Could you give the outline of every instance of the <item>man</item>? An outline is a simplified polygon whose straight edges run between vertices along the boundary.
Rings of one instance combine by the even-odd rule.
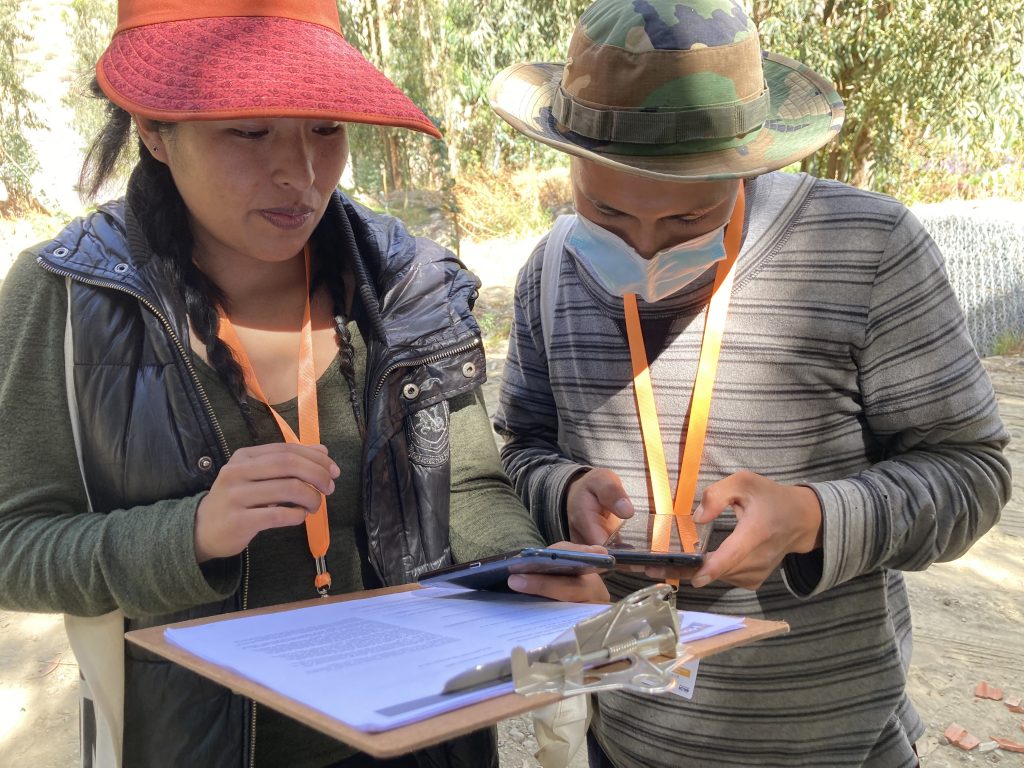
[[[499,73],[491,88],[492,107],[519,132],[569,154],[576,216],[562,217],[518,276],[514,323],[495,424],[504,437],[503,464],[547,537],[600,544],[622,519],[655,512],[651,549],[696,549],[697,525],[714,529],[702,567],[682,575],[678,607],[788,621],[790,633],[702,661],[691,700],[678,695],[602,694],[596,702],[590,742],[592,765],[622,768],[690,765],[916,766],[914,743],[925,730],[904,690],[911,649],[910,613],[902,574],[960,556],[995,523],[1011,489],[1004,427],[932,240],[904,206],[889,198],[800,174],[776,172],[826,144],[842,126],[843,105],[831,84],[801,64],[760,50],[756,27],[732,0],[597,0],[578,21],[566,64],[519,64]],[[645,583],[643,575],[622,573],[607,579],[617,599]],[[679,515],[678,533],[659,523]]]

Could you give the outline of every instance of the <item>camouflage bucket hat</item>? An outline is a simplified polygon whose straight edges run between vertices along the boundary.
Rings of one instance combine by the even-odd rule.
[[[807,67],[785,57],[761,51],[756,26],[735,0],[598,0],[585,11],[573,32],[566,64],[529,63],[510,66],[495,76],[490,89],[491,107],[517,131],[557,149],[626,172],[664,180],[687,181],[751,177],[786,166],[814,152],[838,133],[844,118],[844,104],[831,83]]]

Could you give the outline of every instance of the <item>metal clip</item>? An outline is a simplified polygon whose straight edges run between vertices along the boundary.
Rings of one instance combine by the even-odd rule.
[[[325,558],[324,556],[317,556],[315,560],[316,575],[315,580],[315,586],[316,590],[321,597],[327,597],[332,583],[330,574],[327,569]]]
[[[602,613],[580,622],[572,630],[575,639],[557,641],[546,648],[530,653],[518,646],[511,653],[511,669],[516,691],[525,694],[552,692],[568,695],[624,688],[650,693],[666,691],[676,686],[676,678],[672,671],[678,662],[682,647],[679,642],[679,618],[674,604],[675,589],[667,584],[658,584],[634,592]],[[659,662],[654,661],[655,657],[667,657]]]

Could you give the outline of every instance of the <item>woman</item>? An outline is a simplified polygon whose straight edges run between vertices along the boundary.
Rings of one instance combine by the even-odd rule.
[[[414,105],[343,40],[331,0],[266,3],[256,17],[238,0],[197,11],[190,2],[122,2],[114,38],[97,65],[97,84],[110,101],[108,122],[88,155],[83,188],[96,193],[137,133],[139,157],[123,200],[109,203],[21,257],[4,283],[0,311],[0,412],[6,438],[0,463],[0,604],[9,609],[62,612],[88,688],[83,717],[84,753],[101,763],[133,765],[371,765],[371,759],[174,666],[122,644],[124,629],[403,582],[448,562],[543,542],[502,475],[479,390],[485,372],[479,330],[470,313],[477,283],[452,255],[433,243],[411,238],[397,221],[361,209],[336,191],[347,155],[345,121],[384,124],[439,134]],[[497,764],[492,729],[397,761],[395,765]],[[608,599],[599,578],[530,577],[516,585],[522,591],[565,599]]]

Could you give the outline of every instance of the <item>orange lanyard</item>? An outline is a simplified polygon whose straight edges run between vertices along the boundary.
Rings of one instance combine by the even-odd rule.
[[[278,426],[286,442],[295,444],[318,445],[320,441],[315,369],[313,353],[311,311],[309,295],[310,281],[310,254],[308,243],[304,249],[306,280],[306,297],[300,338],[297,383],[299,431],[298,437],[290,426],[271,406],[256,377],[247,354],[226,314],[219,309],[220,325],[218,336],[229,348],[242,369],[247,389],[266,405]],[[305,522],[308,544],[316,566],[315,588],[322,595],[326,595],[331,585],[331,578],[326,566],[325,556],[330,544],[330,536],[325,496],[321,495],[320,505],[317,511],[306,516]]]
[[[635,294],[625,294],[624,299],[625,318],[633,372],[636,404],[651,480],[655,513],[652,542],[652,551],[668,552],[671,533],[671,520],[675,520],[683,550],[690,553],[696,550],[698,537],[692,517],[692,509],[702,457],[713,386],[725,324],[736,262],[739,254],[745,207],[744,187],[741,183],[724,241],[726,256],[717,266],[711,301],[707,311],[685,442],[681,451],[679,476],[674,506],[672,501],[664,449],[655,404],[647,354],[643,338]]]

